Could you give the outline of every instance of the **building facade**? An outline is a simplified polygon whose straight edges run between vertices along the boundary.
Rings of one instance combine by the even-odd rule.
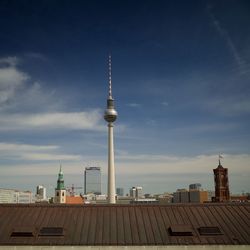
[[[136,187],[132,187],[131,189],[130,187],[129,193],[131,198],[136,198]]]
[[[116,187],[116,192],[117,196],[124,196],[124,188],[122,188],[118,187],[117,189]]]
[[[215,190],[215,202],[222,202],[229,201],[230,199],[229,185],[228,176],[228,169],[223,167],[221,164],[220,160],[219,159],[219,164],[217,168],[215,169],[213,169],[214,174]]]
[[[22,191],[11,189],[0,189],[0,203],[33,203],[33,193],[29,191]]]
[[[189,190],[189,191],[185,189],[178,189],[177,191],[173,193],[173,203],[200,203],[207,202],[208,200],[208,191],[199,190],[193,189]]]
[[[201,190],[201,184],[199,183],[194,183],[189,185],[189,190]]]
[[[40,185],[38,185],[36,191],[36,196],[38,200],[45,200],[47,199],[46,194],[46,188],[44,186]]]
[[[101,193],[101,168],[99,167],[86,167],[84,173],[84,192],[85,196],[87,194],[93,193],[97,195],[100,195]]]
[[[143,190],[142,187],[132,187],[130,190],[130,197],[134,199],[137,199],[144,198],[143,194]]]
[[[66,203],[66,190],[64,184],[64,180],[63,173],[60,165],[60,170],[58,175],[57,186],[55,190],[55,194],[54,203]]]

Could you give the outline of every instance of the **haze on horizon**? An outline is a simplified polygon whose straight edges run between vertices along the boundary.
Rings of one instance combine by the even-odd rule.
[[[32,1],[2,0],[0,4],[0,41],[0,187],[34,191],[37,184],[44,184],[53,194],[60,163],[62,164],[66,186],[83,186],[83,169],[87,166],[101,166],[103,174],[103,191],[106,192],[107,152],[107,127],[103,117],[108,91],[108,55],[112,52],[112,71],[113,93],[117,110],[119,115],[115,125],[115,150],[116,186],[125,188],[126,193],[131,186],[142,186],[146,193],[161,193],[165,191],[174,191],[178,188],[187,188],[190,183],[200,182],[205,189],[214,190],[212,169],[218,167],[218,153],[223,153],[224,158],[221,164],[229,169],[229,184],[231,193],[250,192],[249,178],[250,174],[250,30],[250,4],[248,0],[230,1],[165,1],[161,0],[117,1]]]

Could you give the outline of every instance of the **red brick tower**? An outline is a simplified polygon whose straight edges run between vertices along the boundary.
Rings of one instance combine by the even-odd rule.
[[[227,168],[223,168],[219,158],[219,164],[217,168],[215,169],[213,169],[214,174],[215,188],[215,201],[218,202],[222,202],[229,201],[230,197],[229,190],[228,173],[228,169]]]

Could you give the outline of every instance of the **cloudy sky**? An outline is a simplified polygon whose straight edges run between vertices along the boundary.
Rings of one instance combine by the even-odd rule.
[[[51,194],[55,186],[60,163],[63,167],[66,185],[83,186],[83,169],[88,166],[100,166],[102,170],[103,191],[106,192],[107,154],[107,127],[102,115],[106,105],[108,79],[107,68],[108,54],[112,53],[112,71],[113,95],[119,116],[115,124],[115,145],[116,183],[117,187],[124,187],[127,193],[130,186],[139,185],[148,193],[161,193],[165,191],[174,191],[178,188],[187,188],[189,183],[200,182],[204,188],[212,190],[214,185],[212,171],[218,164],[218,153],[224,153],[223,166],[228,167],[231,193],[250,192],[250,34],[250,4],[248,0],[212,1],[165,1],[161,0],[117,1],[71,1],[67,0],[23,1],[1,0],[0,6],[0,187],[34,191],[37,184],[44,184]]]

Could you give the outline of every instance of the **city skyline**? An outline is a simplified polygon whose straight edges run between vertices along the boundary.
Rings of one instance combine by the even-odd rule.
[[[116,187],[124,187],[126,191],[132,186],[143,186],[143,191],[151,193],[172,192],[179,188],[198,182],[206,189],[214,190],[213,170],[218,164],[218,154],[223,152],[222,166],[228,169],[230,191],[233,193],[250,192],[249,180],[250,174],[250,135],[249,131],[250,121],[250,45],[249,19],[250,7],[248,1],[242,0],[235,2],[200,1],[178,1],[174,3],[163,1],[129,1],[118,3],[114,1],[71,2],[67,1],[1,1],[0,6],[1,11],[0,22],[1,31],[0,62],[0,176],[1,188],[13,188],[34,190],[38,184],[44,184],[50,190],[49,185],[54,185],[60,163],[63,167],[66,185],[83,185],[83,168],[93,165],[102,167],[102,190],[106,193],[107,179],[107,131],[103,115],[107,95],[108,73],[107,56],[112,53],[112,79],[116,108],[119,114],[114,133],[116,176]]]

